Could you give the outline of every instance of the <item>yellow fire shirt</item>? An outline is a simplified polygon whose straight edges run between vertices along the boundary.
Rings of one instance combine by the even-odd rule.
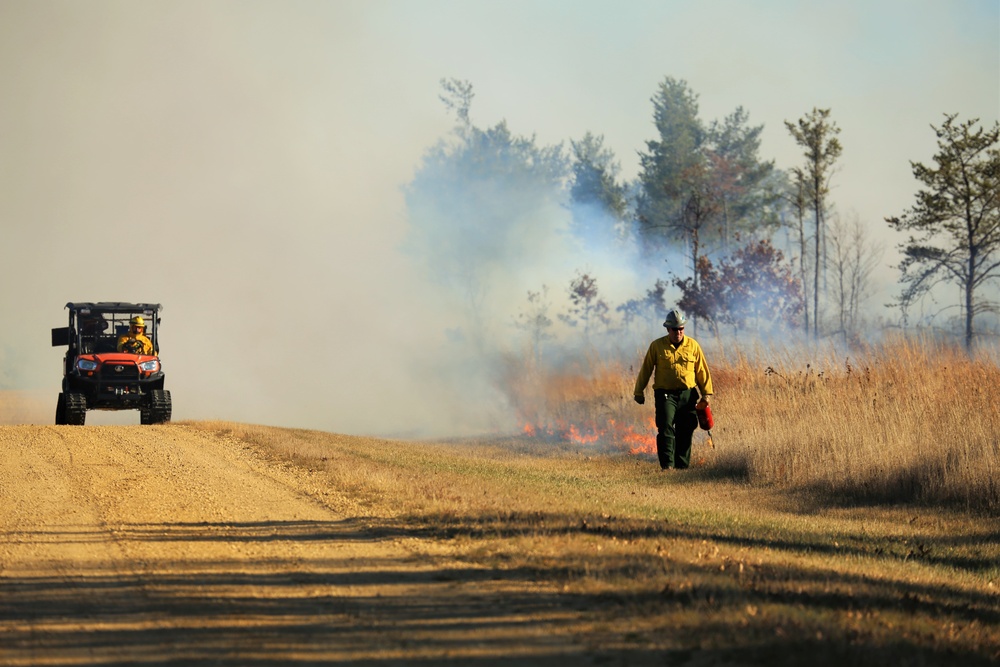
[[[677,390],[698,386],[703,395],[711,395],[713,391],[710,372],[701,347],[694,339],[686,336],[676,348],[666,336],[653,341],[650,345],[637,378],[634,392],[636,396],[642,395],[652,374],[654,389]]]
[[[127,342],[131,340],[137,341],[140,345],[135,349],[142,350],[136,353],[147,355],[153,355],[153,346],[151,340],[143,334],[138,334],[134,336],[126,335],[120,337],[118,343],[117,348],[119,352],[128,351],[124,349]]]

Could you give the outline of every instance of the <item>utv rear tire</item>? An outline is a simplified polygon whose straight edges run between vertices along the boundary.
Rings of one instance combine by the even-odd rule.
[[[85,395],[80,393],[65,393],[65,402],[64,415],[66,424],[83,426],[85,424],[87,405]]]
[[[65,425],[68,423],[66,417],[66,398],[64,393],[60,392],[58,396],[55,417],[55,425]]]

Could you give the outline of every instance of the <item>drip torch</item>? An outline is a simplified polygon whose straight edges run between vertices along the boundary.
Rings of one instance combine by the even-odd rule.
[[[712,437],[711,430],[714,425],[714,420],[710,406],[706,403],[703,408],[696,408],[696,411],[700,428],[707,431],[708,435],[708,443],[711,448],[714,449],[714,443]]]

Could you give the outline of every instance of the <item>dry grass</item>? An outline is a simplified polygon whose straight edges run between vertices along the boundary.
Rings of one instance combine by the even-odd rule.
[[[599,444],[615,449],[637,453],[655,453],[655,430],[651,399],[644,411],[632,400],[636,368],[594,356],[582,360],[578,365],[554,370],[540,368],[519,358],[508,359],[503,386],[518,416],[523,434],[550,441],[563,441],[580,445]]]
[[[726,445],[719,458],[718,466],[742,473],[754,484],[773,484],[814,494],[821,501],[942,504],[995,514],[1000,510],[1000,414],[994,400],[1000,393],[1000,369],[991,360],[970,358],[961,350],[932,342],[899,340],[868,350],[854,358],[835,358],[833,354],[808,364],[795,359],[761,369],[742,358],[719,369],[719,442]]]
[[[403,539],[426,567],[456,560],[470,563],[469,572],[493,571],[495,578],[522,580],[545,604],[546,613],[566,614],[571,628],[592,651],[629,656],[634,665],[698,659],[698,664],[858,664],[989,664],[1000,659],[1000,527],[994,519],[943,509],[914,510],[906,507],[821,507],[786,494],[778,485],[754,485],[718,475],[713,462],[685,472],[662,473],[648,457],[596,452],[593,447],[551,443],[521,437],[459,442],[405,442],[218,422],[185,424],[246,442],[323,477],[334,494],[322,496],[362,524],[372,539]]]
[[[711,359],[716,393],[714,451],[706,447],[704,432],[696,433],[694,464],[759,486],[772,485],[814,497],[818,502],[943,504],[995,514],[1000,510],[1000,412],[994,402],[1000,394],[1000,369],[990,358],[970,358],[960,349],[933,342],[898,339],[848,357],[832,351],[752,350]],[[511,371],[511,395],[531,433],[583,444],[596,442],[632,453],[655,451],[651,401],[642,408],[631,403],[634,369],[592,360],[586,367],[548,373]]]

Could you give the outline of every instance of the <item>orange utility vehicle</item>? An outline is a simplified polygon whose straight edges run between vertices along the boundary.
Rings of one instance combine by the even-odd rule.
[[[160,304],[111,302],[87,303],[66,303],[69,314],[68,327],[52,328],[52,346],[69,346],[64,359],[64,373],[61,392],[58,397],[55,424],[85,425],[86,410],[139,410],[141,424],[156,424],[170,421],[172,408],[170,392],[164,389],[164,376],[159,357]],[[119,350],[118,341],[129,334],[130,323],[142,322],[145,337],[152,343],[152,353],[140,349],[140,353]]]

